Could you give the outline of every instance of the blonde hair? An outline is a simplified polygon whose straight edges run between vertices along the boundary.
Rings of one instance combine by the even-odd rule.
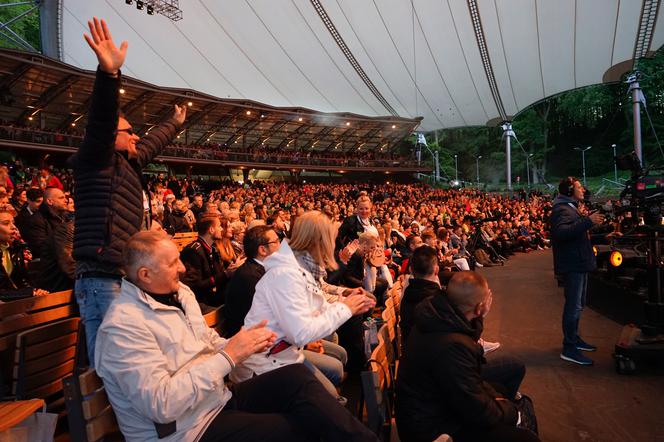
[[[365,193],[359,196],[356,201],[356,206],[363,202],[369,202],[371,205],[372,203],[372,202],[369,196]]]
[[[364,232],[358,236],[358,240],[360,245],[365,245],[371,242],[376,242],[380,240],[379,236],[376,236],[376,234],[372,232]]]
[[[325,268],[334,270],[338,268],[334,255],[335,243],[337,231],[328,216],[318,211],[309,211],[298,217],[294,225],[289,245],[293,251],[307,251],[317,263]]]

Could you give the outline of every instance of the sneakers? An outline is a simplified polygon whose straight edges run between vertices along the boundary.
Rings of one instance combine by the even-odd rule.
[[[593,352],[597,350],[597,347],[584,341],[580,338],[579,337],[576,345],[576,349],[589,352]]]
[[[575,349],[563,349],[562,353],[560,354],[560,358],[566,361],[572,362],[581,365],[593,365],[593,360],[587,357],[581,353],[578,349],[574,348]]]
[[[500,342],[493,342],[485,341],[485,340],[481,338],[477,341],[482,346],[484,350],[484,354],[487,354],[492,352],[496,350],[501,346]]]
[[[481,264],[482,263],[476,262],[475,265],[476,267],[481,268],[485,266]]]

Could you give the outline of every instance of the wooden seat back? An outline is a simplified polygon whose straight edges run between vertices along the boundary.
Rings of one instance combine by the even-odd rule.
[[[368,370],[361,372],[362,388],[362,401],[366,407],[367,426],[384,440],[389,440],[389,435],[391,431],[392,410],[390,393],[393,383],[390,372],[387,356],[387,349],[386,344],[379,334],[379,343],[372,353],[368,365]]]
[[[224,336],[223,333],[224,318],[223,315],[223,306],[219,306],[221,307],[217,307],[203,315],[206,322],[209,327],[214,329],[221,335],[219,336]]]
[[[116,417],[106,394],[102,381],[97,375],[95,369],[89,369],[80,374],[70,376],[64,380],[65,400],[68,414],[70,437],[73,442],[93,442],[101,440],[124,440],[119,430]]]
[[[12,394],[19,400],[38,398],[44,399],[48,405],[61,400],[62,386],[62,379],[72,373],[74,368],[79,318],[69,318],[22,332],[17,335],[13,373]]]
[[[198,232],[186,232],[184,233],[177,233],[173,235],[172,240],[178,248],[178,251],[182,251],[187,245],[194,241],[198,238]]]
[[[74,317],[77,313],[73,291],[55,292],[47,295],[32,297],[0,304],[0,396],[10,395],[14,376],[14,369],[17,335],[22,332],[51,323],[65,319]]]

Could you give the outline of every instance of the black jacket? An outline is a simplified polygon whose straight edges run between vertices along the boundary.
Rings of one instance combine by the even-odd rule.
[[[338,233],[336,241],[336,250],[343,249],[346,245],[359,237],[359,235],[365,231],[364,227],[361,224],[357,215],[351,215],[353,216],[346,217],[338,229]]]
[[[129,159],[126,153],[114,150],[119,111],[119,90],[121,82],[120,74],[116,79],[98,69],[93,91],[85,136],[78,152],[70,158],[70,164],[74,171],[74,192],[76,211],[73,255],[77,263],[77,274],[89,271],[98,271],[119,274],[124,245],[131,236],[140,230],[144,215],[142,171],[174,137],[178,127],[172,119],[153,129],[136,143],[137,157]]]
[[[244,323],[244,320],[252,304],[256,285],[261,278],[265,273],[265,267],[254,260],[248,258],[235,272],[229,281],[226,291],[224,311],[225,323],[224,329],[227,336],[231,336],[237,333]]]
[[[347,264],[344,270],[343,277],[344,284],[346,287],[353,288],[362,287],[364,278],[364,259],[362,255],[357,251],[352,255]]]
[[[593,226],[593,222],[587,217],[580,214],[576,207],[577,203],[574,199],[560,194],[554,201],[550,220],[551,228],[551,244],[553,249],[554,269],[554,274],[579,273],[590,272],[596,270],[596,260],[592,248],[589,231]]]
[[[199,238],[188,245],[181,251],[180,258],[186,268],[186,272],[181,279],[184,284],[190,287],[196,296],[198,301],[211,306],[218,306],[223,304],[222,289],[226,281],[224,269],[218,252],[216,247],[212,247]]]
[[[9,252],[13,267],[11,275],[8,274],[0,261],[0,301],[9,301],[33,296],[34,289],[28,278],[28,265],[32,258],[26,243],[20,242],[15,242],[9,246]]]
[[[43,247],[41,260],[37,277],[37,286],[51,292],[73,289],[75,277],[75,262],[72,255],[74,232],[74,223],[73,219],[68,219],[55,227],[51,234],[46,240]]]
[[[424,300],[432,296],[442,295],[443,292],[439,284],[428,280],[418,278],[414,278],[409,281],[402,299],[400,310],[400,326],[404,348],[411,330],[414,325],[415,308]]]
[[[396,419],[401,441],[432,441],[444,433],[454,436],[463,428],[489,428],[498,424],[516,425],[517,411],[512,402],[495,400],[500,395],[481,378],[481,366],[484,360],[482,347],[477,342],[482,330],[482,320],[476,320],[471,323],[449,303],[446,296],[436,296],[423,300],[415,310],[416,327],[411,331],[407,351],[401,360],[397,382]]]

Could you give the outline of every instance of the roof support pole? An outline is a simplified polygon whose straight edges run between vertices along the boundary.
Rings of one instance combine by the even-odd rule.
[[[633,121],[634,143],[634,150],[639,160],[641,167],[643,167],[642,139],[641,138],[641,124],[640,113],[641,103],[645,104],[645,98],[640,87],[638,79],[639,75],[638,70],[629,76],[627,80],[629,84],[629,91],[631,92],[633,108]]]
[[[503,137],[505,140],[506,167],[506,177],[507,189],[511,191],[512,189],[511,159],[511,138],[515,136],[512,126],[511,122],[506,122],[501,126],[503,130]]]

